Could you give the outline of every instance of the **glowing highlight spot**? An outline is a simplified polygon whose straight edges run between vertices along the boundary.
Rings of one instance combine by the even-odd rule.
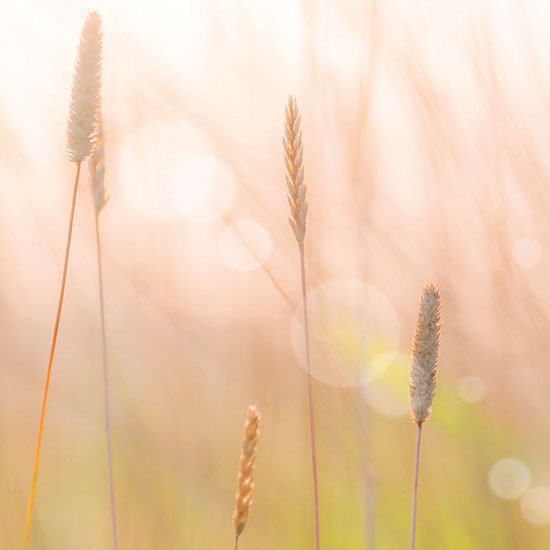
[[[542,249],[540,244],[535,238],[522,238],[516,240],[513,245],[512,254],[514,261],[520,266],[526,269],[531,268],[538,264],[542,256]]]
[[[175,212],[196,221],[209,221],[218,216],[217,212],[222,212],[230,208],[234,201],[235,185],[232,175],[213,157],[205,155],[184,158],[175,170],[168,190],[167,197]]]
[[[402,418],[410,415],[408,395],[408,372],[410,364],[410,354],[399,352],[389,351],[380,355],[373,361],[375,365],[379,363],[375,368],[381,375],[367,383],[364,388],[364,394],[367,403],[372,410],[381,415],[392,418]]]
[[[491,467],[488,480],[491,491],[498,497],[505,500],[514,500],[520,498],[524,492],[528,489],[531,481],[531,474],[529,468],[519,459],[507,457],[498,461]]]
[[[520,503],[522,515],[530,523],[536,525],[546,525],[550,524],[550,487],[544,486],[535,486],[526,491],[522,497]]]
[[[470,375],[460,379],[457,384],[457,394],[462,400],[468,403],[475,403],[481,400],[486,395],[487,389],[486,383],[478,376]]]
[[[339,387],[353,387],[366,383],[378,377],[386,367],[383,362],[376,360],[382,352],[397,348],[400,327],[398,318],[391,302],[382,292],[369,283],[356,279],[337,279],[326,282],[311,290],[308,295],[308,304],[310,320],[312,376],[326,384]],[[303,305],[301,301],[293,316],[291,324],[291,337],[292,345],[299,363],[304,367],[305,361],[303,322]]]
[[[114,179],[121,182],[116,195],[122,203],[149,217],[164,219],[182,218],[196,223],[207,223],[219,220],[221,215],[233,206],[236,194],[236,181],[234,175],[227,165],[205,147],[195,143],[187,147],[184,145],[196,139],[190,129],[163,122],[151,122],[129,136],[122,144],[115,159],[111,161],[108,170],[112,171]],[[151,148],[151,143],[156,144],[155,148]]]
[[[257,269],[263,265],[269,258],[271,251],[271,239],[265,228],[254,220],[239,220],[224,230],[220,239],[219,246],[219,250],[222,257],[227,266],[231,269],[242,272],[252,271]]]

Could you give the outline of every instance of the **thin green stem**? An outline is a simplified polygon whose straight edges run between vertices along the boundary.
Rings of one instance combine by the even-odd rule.
[[[65,252],[61,285],[49,357],[41,410],[34,462],[32,480],[27,512],[24,535],[23,550],[27,550],[33,509],[35,497],[37,477],[39,464],[46,408],[52,368],[56,345],[60,322],[65,290],[69,259],[77,193],[78,183],[80,174],[81,162],[77,162],[77,167],[74,185],[67,238]]]
[[[114,490],[111,440],[110,417],[109,394],[106,335],[105,322],[104,302],[103,279],[101,244],[99,226],[99,213],[96,211],[95,220],[95,226],[97,257],[97,261],[99,288],[100,319],[101,327],[103,375],[104,395],[104,406],[105,424],[107,448],[110,503],[113,545],[114,550],[118,550],[116,512]]]
[[[304,330],[306,358],[307,378],[308,403],[309,415],[310,436],[312,463],[313,490],[314,494],[315,543],[316,550],[320,549],[319,501],[318,492],[317,461],[315,428],[313,398],[312,379],[310,351],[309,322],[307,299],[307,293],[305,267],[305,259],[304,248],[303,243],[299,245],[300,259],[302,296],[304,316]]]

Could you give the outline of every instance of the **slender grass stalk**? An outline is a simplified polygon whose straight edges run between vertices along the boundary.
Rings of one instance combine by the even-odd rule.
[[[25,528],[23,548],[27,548],[35,496],[38,470],[39,465],[45,415],[50,383],[53,362],[57,340],[58,333],[64,297],[68,267],[76,201],[78,184],[79,180],[81,163],[78,161],[74,185],[68,231],[66,243],[61,285],[49,357],[41,410],[39,423],[39,427],[34,461],[31,488],[28,505]]]
[[[418,484],[419,462],[422,425],[420,424],[418,427],[416,449],[414,477],[413,491],[412,514],[411,539],[411,550],[415,550],[416,530],[417,502]]]
[[[97,261],[99,288],[100,317],[101,329],[102,351],[103,380],[104,386],[104,410],[107,448],[108,469],[109,483],[110,505],[112,529],[113,549],[118,550],[115,498],[113,475],[111,438],[109,396],[108,370],[107,363],[106,338],[104,303],[101,244],[99,226],[99,217],[97,212],[95,216],[95,226],[97,257]]]
[[[441,302],[439,290],[435,285],[431,284],[424,288],[419,310],[413,342],[413,350],[409,384],[411,416],[418,428],[417,437],[413,489],[410,550],[415,550],[416,532],[417,503],[419,468],[421,437],[423,424],[430,417],[436,383],[440,341],[441,313]]]
[[[218,215],[228,229],[229,227],[243,245],[258,263],[258,264],[277,290],[285,300],[290,307],[294,309],[294,304],[290,296],[284,289],[282,282],[277,277],[273,271],[263,260],[257,250],[247,238],[243,232],[239,230],[230,214],[218,210]]]
[[[314,411],[310,349],[309,320],[308,311],[304,244],[306,225],[306,219],[308,206],[305,200],[307,188],[304,182],[302,134],[300,126],[301,120],[296,100],[290,95],[285,114],[285,133],[283,139],[283,144],[285,155],[286,172],[285,177],[288,190],[288,198],[291,214],[289,221],[297,241],[299,250],[302,298],[304,317],[304,331],[307,379],[307,386],[312,470],[314,505],[315,537],[315,549],[320,550],[319,498],[318,493],[317,460]]]
[[[76,163],[76,171],[64,260],[61,285],[49,357],[41,409],[31,485],[22,549],[27,550],[35,496],[46,409],[54,357],[64,298],[76,202],[81,163],[94,152],[97,140],[101,80],[100,76],[102,47],[101,20],[97,12],[90,12],[82,29],[75,68],[67,128],[67,148],[70,160]]]
[[[307,295],[304,248],[303,245],[300,249],[301,282],[304,317],[304,333],[306,357],[308,403],[311,453],[312,463],[312,470],[314,502],[315,538],[316,550],[320,550],[320,533],[319,510],[319,498],[317,468],[317,460],[315,428],[312,380],[311,365],[309,319],[307,301]]]
[[[104,133],[101,118],[98,133],[98,143],[95,151],[89,160],[90,184],[94,205],[94,212],[98,278],[102,355],[102,365],[104,396],[104,417],[106,437],[109,487],[111,523],[112,531],[113,549],[118,550],[117,528],[112,453],[110,419],[110,405],[106,334],[102,258],[102,250],[99,225],[99,215],[109,198],[105,191],[104,180],[105,171],[104,156]]]
[[[241,452],[236,496],[235,497],[235,509],[233,515],[233,522],[235,529],[235,534],[234,549],[238,550],[238,540],[245,527],[249,515],[252,502],[254,483],[254,473],[256,453],[256,445],[260,434],[259,427],[261,416],[256,405],[250,405],[247,410],[247,418],[244,425],[244,435]]]

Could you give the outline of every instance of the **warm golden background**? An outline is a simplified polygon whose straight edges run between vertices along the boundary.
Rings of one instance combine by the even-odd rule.
[[[408,351],[422,285],[433,280],[441,286],[444,325],[439,385],[432,418],[423,433],[417,549],[426,550],[547,550],[550,538],[550,160],[550,5],[545,1],[464,1],[162,0],[146,1],[7,0],[0,16],[0,324],[0,548],[8,550],[21,546],[44,377],[57,299],[74,168],[65,153],[65,129],[74,60],[81,26],[89,9],[100,9],[104,23],[103,109],[106,138],[106,185],[112,197],[102,214],[116,496],[121,549],[214,550],[233,547],[231,516],[246,405],[257,402],[263,414],[253,511],[240,542],[241,550],[309,549],[314,545],[309,443],[300,325],[298,253],[287,219],[281,138],[287,94],[295,94],[302,112],[309,211],[306,248],[315,344],[314,361],[323,550],[398,550],[408,546],[415,429],[407,414]],[[34,550],[102,550],[111,548],[92,202],[86,177],[81,180],[67,290],[46,421],[31,541]]]

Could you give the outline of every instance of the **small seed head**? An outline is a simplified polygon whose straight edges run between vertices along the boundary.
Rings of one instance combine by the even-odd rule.
[[[303,248],[305,235],[307,210],[306,195],[307,188],[304,182],[303,149],[302,142],[301,119],[296,100],[290,95],[285,112],[285,127],[283,139],[283,145],[285,153],[285,160],[286,172],[285,177],[288,193],[288,199],[291,215],[289,221],[299,246]]]
[[[70,160],[78,163],[84,160],[93,153],[98,137],[101,81],[102,43],[101,18],[97,12],[91,11],[88,15],[82,30],[74,73],[67,130],[67,146]]]
[[[413,421],[420,427],[430,416],[437,379],[437,372],[440,342],[441,311],[440,306],[441,302],[439,290],[433,283],[424,288],[417,320],[412,349],[412,359],[409,382],[410,398],[410,408]]]
[[[242,532],[246,524],[252,502],[254,483],[254,472],[256,452],[256,444],[260,433],[259,428],[261,417],[256,405],[252,405],[248,407],[246,421],[244,425],[244,436],[240,461],[240,466],[238,476],[238,483],[235,501],[235,510],[233,516],[233,521],[237,538]]]

